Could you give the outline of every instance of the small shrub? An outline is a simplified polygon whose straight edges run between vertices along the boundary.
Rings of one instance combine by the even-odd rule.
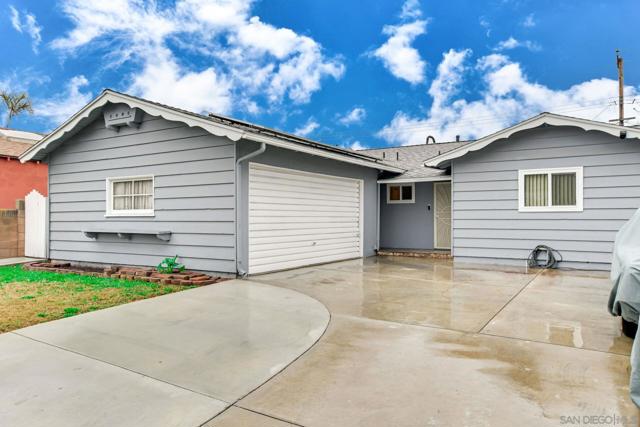
[[[169,274],[177,271],[181,272],[185,270],[185,266],[177,262],[178,255],[172,258],[170,257],[165,258],[157,267],[157,272],[165,274]]]
[[[47,316],[47,314],[45,313],[37,313],[37,317],[42,318],[48,317]]]

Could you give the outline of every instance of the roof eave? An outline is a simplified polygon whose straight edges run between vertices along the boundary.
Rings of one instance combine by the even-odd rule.
[[[459,158],[473,151],[477,151],[498,140],[508,138],[515,133],[521,131],[535,128],[546,124],[553,126],[574,126],[579,127],[586,131],[599,131],[607,133],[611,135],[620,137],[624,131],[625,138],[640,138],[640,129],[633,128],[578,118],[563,116],[551,113],[542,113],[538,115],[490,135],[428,160],[423,164],[428,167],[440,167],[457,158]]]
[[[289,141],[275,137],[237,129],[232,126],[213,121],[206,117],[202,117],[162,106],[151,102],[107,89],[48,135],[24,152],[20,157],[20,161],[24,163],[30,160],[41,160],[47,153],[47,148],[54,142],[62,138],[74,129],[82,120],[87,119],[94,110],[110,103],[123,103],[132,107],[139,107],[152,116],[159,116],[167,120],[183,122],[191,127],[200,127],[213,135],[226,137],[237,143],[241,138],[297,151],[380,170],[398,173],[404,173],[405,169],[385,164],[374,159],[369,160],[360,156],[351,156],[337,152]]]

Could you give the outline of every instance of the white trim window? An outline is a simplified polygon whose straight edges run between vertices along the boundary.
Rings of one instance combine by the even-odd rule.
[[[407,184],[387,184],[387,204],[415,203],[415,183],[409,183]]]
[[[558,168],[519,170],[519,188],[518,195],[520,212],[583,212],[583,167],[571,167],[569,168]]]
[[[132,176],[130,177],[111,177],[106,179],[107,195],[107,205],[106,216],[154,216],[154,176]]]

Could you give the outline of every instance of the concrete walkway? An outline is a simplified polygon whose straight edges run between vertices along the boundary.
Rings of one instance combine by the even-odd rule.
[[[314,344],[324,332],[330,315],[322,304],[300,293],[251,282],[235,281],[185,291],[43,324],[0,335],[0,425],[16,427],[99,426],[201,426],[279,372]]]
[[[16,257],[12,258],[1,258],[0,261],[0,266],[6,266],[19,264],[23,264],[29,262],[35,261],[39,260],[37,258],[21,257]]]

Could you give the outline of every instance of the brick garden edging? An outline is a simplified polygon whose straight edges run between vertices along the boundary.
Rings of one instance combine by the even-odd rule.
[[[168,284],[188,286],[197,286],[208,285],[227,280],[229,279],[190,271],[185,271],[178,273],[167,274],[158,272],[152,268],[120,266],[113,266],[100,269],[91,267],[75,266],[68,262],[59,262],[53,261],[47,262],[37,261],[23,264],[24,269],[36,271],[45,271],[68,274],[74,274],[98,277],[107,277],[115,279],[134,280],[168,285]]]

